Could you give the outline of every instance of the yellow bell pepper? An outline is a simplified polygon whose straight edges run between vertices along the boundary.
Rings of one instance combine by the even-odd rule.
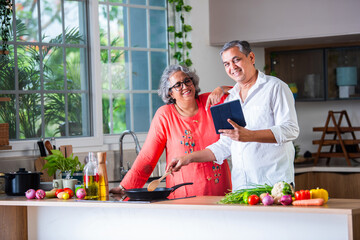
[[[325,204],[328,200],[328,191],[324,189],[320,188],[316,188],[318,189],[312,189],[310,190],[311,198],[313,199],[318,198],[322,198],[324,201]]]

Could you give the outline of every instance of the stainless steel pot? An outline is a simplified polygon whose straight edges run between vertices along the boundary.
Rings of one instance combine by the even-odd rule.
[[[19,171],[15,172],[5,173],[5,175],[4,176],[0,176],[1,177],[5,178],[5,192],[7,195],[18,196],[24,196],[26,191],[29,189],[33,189],[35,190],[39,189],[40,183],[40,178],[41,172],[34,172],[26,171],[25,168],[19,168]]]

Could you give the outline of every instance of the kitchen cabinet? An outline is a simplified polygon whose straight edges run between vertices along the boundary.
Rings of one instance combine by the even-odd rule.
[[[360,43],[355,43],[351,44],[321,45],[270,48],[266,48],[265,53],[266,73],[273,75],[288,83],[294,94],[296,101],[317,101],[347,99],[360,99]]]
[[[302,239],[306,236],[311,236],[311,239],[360,239],[360,199],[330,199],[325,206],[301,207],[276,205],[267,207],[260,205],[227,205],[217,204],[222,196],[206,196],[146,203],[142,202],[111,202],[50,199],[38,200],[27,200],[23,197],[0,197],[0,212],[8,206],[27,207],[27,219],[17,219],[17,222],[27,220],[28,232],[28,239],[69,239],[69,235],[73,239],[158,239],[165,236],[171,239],[233,239],[239,236],[244,239],[260,239],[269,238],[273,232],[277,239]],[[10,224],[6,220],[8,216],[4,216],[0,221],[1,231]],[[280,232],[276,233],[277,228]]]
[[[309,167],[299,167],[295,168],[295,190],[308,189],[314,189],[318,187],[326,189],[329,193],[329,197],[332,198],[360,199],[360,167],[332,167],[313,166]]]
[[[226,42],[237,39],[249,41],[251,44],[262,47],[274,44],[280,44],[284,45],[290,42],[302,42],[308,44],[316,42],[320,43],[330,40],[337,41],[341,38],[346,39],[359,38],[360,30],[360,15],[358,11],[360,8],[360,1],[352,0],[336,1],[320,0],[314,1],[310,0],[294,1],[274,0],[270,1],[266,0],[255,0],[249,1],[227,0],[223,1],[215,0],[209,0],[209,39],[211,45],[222,45]]]

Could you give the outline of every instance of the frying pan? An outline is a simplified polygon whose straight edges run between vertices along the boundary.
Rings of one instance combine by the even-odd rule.
[[[180,187],[186,185],[191,185],[194,183],[183,183],[174,186],[170,188],[157,188],[153,191],[148,191],[147,188],[138,188],[125,190],[126,195],[132,200],[140,200],[145,201],[163,199],[167,198],[170,194],[171,193]]]

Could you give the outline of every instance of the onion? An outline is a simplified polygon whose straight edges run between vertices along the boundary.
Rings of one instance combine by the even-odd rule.
[[[285,195],[281,197],[280,202],[282,205],[290,205],[292,203],[292,199],[291,195]]]
[[[26,191],[25,194],[26,198],[30,199],[34,199],[35,197],[35,190],[34,189],[30,189]]]
[[[262,193],[259,197],[261,201],[261,203],[264,197],[269,195],[269,193]]]
[[[76,193],[77,198],[81,199],[85,198],[86,194],[86,193],[85,189],[81,188],[77,190]]]
[[[262,200],[263,205],[268,206],[268,205],[272,205],[274,202],[274,200],[272,196],[268,194],[269,195],[264,196]]]
[[[35,193],[37,199],[41,199],[45,198],[46,194],[44,190],[40,189],[38,189]]]

